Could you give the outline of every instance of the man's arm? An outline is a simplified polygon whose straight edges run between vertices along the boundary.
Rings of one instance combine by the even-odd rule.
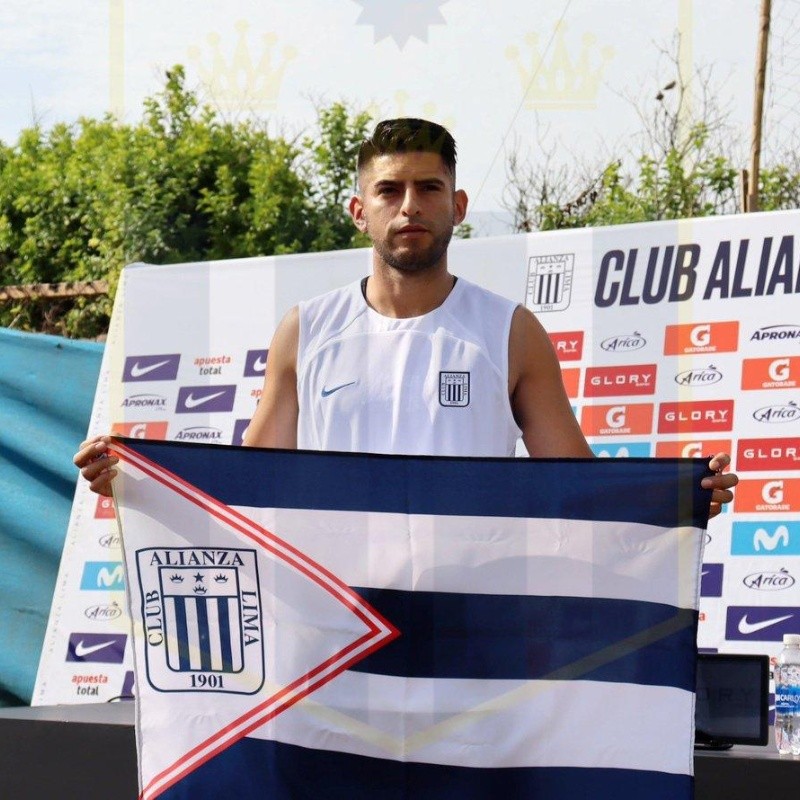
[[[534,457],[593,457],[592,452],[573,414],[563,386],[559,364],[547,334],[532,313],[518,306],[512,320],[509,345],[509,388],[513,413],[523,433],[523,440],[530,455]],[[735,473],[724,473],[731,460],[727,453],[718,453],[711,458],[709,466],[716,474],[702,480],[702,487],[712,490],[709,516],[714,517],[721,512],[723,504],[729,503],[733,498],[732,488],[739,482]]]
[[[253,417],[245,433],[243,444],[249,446],[293,449],[297,447],[298,400],[297,393],[297,358],[299,331],[299,310],[295,307],[288,312],[276,330],[270,345],[262,394]]]
[[[509,342],[509,393],[514,417],[522,431],[522,439],[531,457],[593,457],[593,452],[586,441],[569,403],[563,384],[560,367],[550,340],[542,326],[531,312],[519,305],[513,314]]]

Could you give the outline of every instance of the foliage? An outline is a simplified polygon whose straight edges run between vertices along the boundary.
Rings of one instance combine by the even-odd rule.
[[[215,111],[200,105],[196,95],[186,87],[184,69],[180,65],[168,71],[162,91],[145,101],[142,121],[132,125],[122,125],[109,116],[99,120],[81,118],[76,125],[59,124],[47,131],[38,126],[23,131],[15,146],[0,145],[0,285],[96,280],[108,280],[112,291],[108,297],[79,299],[60,305],[38,302],[0,305],[0,325],[86,337],[100,334],[107,328],[113,291],[124,264],[140,261],[164,264],[187,261],[315,251],[361,246],[365,243],[349,219],[343,204],[354,183],[355,152],[369,125],[368,114],[353,114],[342,102],[318,110],[317,130],[301,139],[270,135],[264,126],[254,121],[224,122]]]

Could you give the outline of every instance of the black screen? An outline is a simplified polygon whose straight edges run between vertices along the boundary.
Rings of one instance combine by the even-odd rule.
[[[697,669],[695,722],[697,742],[711,744],[766,744],[768,736],[767,714],[768,708],[769,658],[764,656],[710,654],[699,654]]]

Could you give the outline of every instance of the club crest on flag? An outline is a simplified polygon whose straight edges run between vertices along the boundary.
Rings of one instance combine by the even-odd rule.
[[[287,451],[127,439],[112,444],[121,464],[114,491],[128,573],[137,682],[140,800],[235,796],[244,800],[306,796],[369,797],[438,798],[442,786],[465,800],[508,795],[557,800],[566,797],[691,797],[697,598],[710,491],[701,488],[705,459],[462,459]],[[603,727],[587,731],[578,750],[572,743],[575,714],[604,717]],[[457,378],[449,402],[469,402],[467,373],[448,373]],[[660,721],[659,726],[636,727],[645,704]],[[752,631],[767,624],[746,608]],[[629,503],[632,488],[651,503]]]
[[[198,548],[154,548],[137,550],[136,562],[143,608],[142,615],[145,626],[145,651],[148,683],[158,691],[210,691],[245,694],[257,693],[264,682],[264,654],[261,603],[255,550],[240,549]]]

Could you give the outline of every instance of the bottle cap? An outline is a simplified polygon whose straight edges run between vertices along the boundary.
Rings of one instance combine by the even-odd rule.
[[[783,645],[800,645],[800,634],[783,634]]]

